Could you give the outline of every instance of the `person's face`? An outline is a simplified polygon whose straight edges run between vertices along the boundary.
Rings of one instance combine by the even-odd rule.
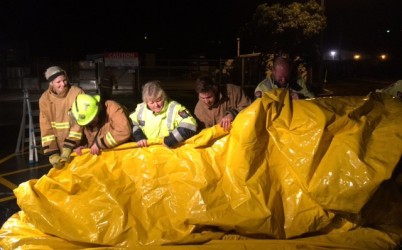
[[[157,113],[161,112],[164,106],[164,101],[161,97],[160,99],[154,100],[148,100],[146,103],[148,108],[155,113]]]
[[[212,91],[204,92],[200,92],[199,95],[199,100],[201,101],[209,107],[211,107],[215,104],[216,100],[216,96],[214,92],[214,91],[210,90]]]
[[[97,114],[92,121],[87,125],[92,126],[96,126],[98,124],[99,120],[99,116]]]
[[[52,85],[52,89],[56,94],[60,94],[64,92],[67,87],[68,83],[66,76],[62,75],[60,75],[53,80],[51,84]]]
[[[278,65],[274,68],[273,73],[273,80],[281,86],[278,87],[286,87],[287,84],[290,78],[290,72],[289,68],[282,65]]]

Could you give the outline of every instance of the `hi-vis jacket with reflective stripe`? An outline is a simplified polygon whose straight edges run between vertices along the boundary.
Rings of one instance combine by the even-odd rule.
[[[306,85],[306,80],[305,80],[301,78],[296,81],[298,82],[292,82],[286,87],[300,95],[301,99],[308,98],[313,98],[316,96],[311,92],[309,91]],[[254,91],[256,99],[261,97],[263,92],[271,91],[271,90],[279,88],[274,82],[272,78],[273,77],[268,77],[259,83]]]
[[[95,142],[99,148],[102,149],[112,148],[126,142],[130,140],[131,134],[131,123],[125,111],[121,105],[116,102],[108,99],[105,103],[104,112],[104,117],[98,117],[101,119],[99,124],[95,126],[85,125],[83,132],[87,143],[86,147],[91,147]]]
[[[49,89],[42,94],[39,100],[40,118],[40,125],[42,146],[45,155],[49,155],[60,152],[63,147],[72,148],[76,147],[80,142],[82,135],[82,128],[71,119],[70,120],[69,111],[77,95],[85,92],[80,87],[72,86],[63,95],[57,95],[51,91],[51,87],[49,85]]]
[[[135,141],[148,138],[165,138],[164,143],[168,146],[172,146],[177,143],[185,140],[192,136],[196,133],[197,125],[195,118],[191,114],[184,106],[173,100],[165,100],[163,110],[158,113],[154,113],[147,107],[146,103],[142,103],[138,104],[134,112],[129,115],[133,123],[133,136]]]

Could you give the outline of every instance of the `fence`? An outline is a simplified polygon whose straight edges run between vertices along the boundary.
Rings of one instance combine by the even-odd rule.
[[[216,76],[217,81],[221,81],[220,73],[225,62],[223,59],[216,59],[212,60],[206,59],[159,59],[152,62],[145,62],[136,70],[120,67],[112,68],[112,73],[116,76],[117,84],[120,89],[132,89],[148,81],[157,79],[162,81],[193,80],[200,75],[205,74]],[[89,61],[69,62],[63,61],[51,62],[37,62],[30,66],[14,67],[8,67],[6,71],[7,73],[6,77],[1,77],[2,80],[1,89],[13,89],[44,90],[49,86],[44,77],[45,70],[50,66],[57,65],[66,70],[69,78],[70,82],[82,87],[87,90],[97,90],[97,74],[95,64]]]

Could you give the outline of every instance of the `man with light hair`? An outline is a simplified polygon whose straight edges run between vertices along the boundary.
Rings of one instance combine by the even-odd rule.
[[[49,83],[49,87],[41,96],[39,100],[41,140],[44,154],[49,157],[49,162],[56,168],[62,168],[64,164],[69,158],[73,148],[75,148],[79,143],[82,135],[82,131],[81,127],[70,119],[69,111],[78,94],[85,93],[82,89],[76,86],[71,86],[65,70],[64,70],[58,66],[51,66],[45,72],[45,78]]]
[[[282,57],[278,57],[273,61],[272,73],[265,79],[259,83],[254,92],[255,98],[259,98],[262,97],[262,93],[273,89],[282,88],[289,89],[292,99],[297,99],[312,98],[316,96],[313,93],[309,91],[306,85],[306,79],[299,78],[294,80],[292,77],[292,65],[288,58]]]

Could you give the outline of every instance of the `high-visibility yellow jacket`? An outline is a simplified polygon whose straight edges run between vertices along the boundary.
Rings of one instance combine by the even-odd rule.
[[[393,97],[400,98],[402,99],[402,80],[399,80],[394,83],[389,85],[384,88],[380,89],[376,89],[376,92],[386,93],[392,95]]]
[[[133,123],[133,137],[136,142],[143,139],[152,138],[164,138],[164,144],[170,147],[189,138],[195,134],[197,129],[197,123],[195,119],[187,109],[187,108],[175,101],[171,100],[165,100],[163,110],[158,113],[154,113],[147,107],[146,103],[142,103],[138,104],[134,112],[129,115]]]
[[[306,83],[306,80],[305,80],[301,78],[297,80],[297,82],[290,82],[286,88],[291,90],[291,91],[295,92],[299,95],[301,99],[308,98],[313,98],[316,96],[312,92],[308,90]],[[261,97],[263,92],[266,92],[275,89],[279,88],[274,82],[272,78],[273,77],[267,77],[267,78],[260,82],[257,86],[254,92],[256,98],[260,98]]]
[[[76,86],[72,86],[63,94],[57,95],[52,91],[50,85],[48,89],[42,94],[39,100],[40,117],[39,118],[40,122],[41,140],[43,149],[45,155],[51,155],[55,153],[60,153],[63,147],[70,148],[72,149],[78,145],[82,136],[82,129],[74,120],[70,118],[69,111],[78,94],[85,93],[82,89]]]
[[[105,149],[112,148],[126,142],[130,140],[131,134],[131,123],[125,110],[120,104],[114,101],[110,100],[106,100],[103,107],[101,107],[98,114],[99,122],[94,126],[89,125],[85,126],[83,131],[84,135],[83,142],[82,144],[87,147],[91,147],[95,142],[100,149]]]

